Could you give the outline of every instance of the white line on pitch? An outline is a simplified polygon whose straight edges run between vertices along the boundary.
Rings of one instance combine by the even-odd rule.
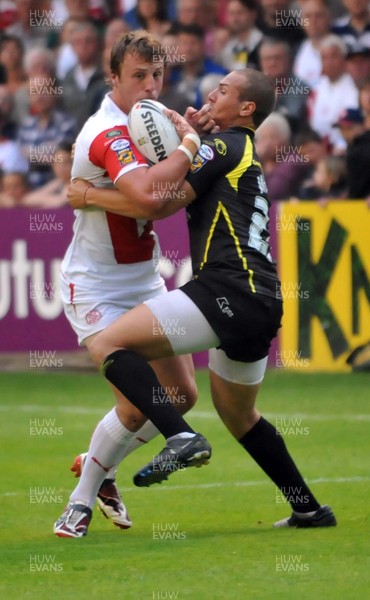
[[[319,415],[315,414],[295,413],[275,413],[263,412],[264,418],[275,419],[298,419],[314,421],[336,421],[340,420],[353,421],[370,421],[370,414],[325,414]],[[60,413],[82,415],[90,414],[93,415],[103,416],[109,408],[82,407],[42,405],[17,405],[16,410],[22,412],[37,412],[42,414],[59,412]],[[192,410],[187,415],[201,419],[208,419],[215,420],[219,418],[215,411],[204,411]],[[0,411],[7,412],[14,412],[14,405],[0,405]]]
[[[170,491],[200,489],[222,488],[233,487],[250,487],[271,485],[271,481],[246,481],[215,482],[203,484],[194,484],[159,486],[151,488],[152,490],[161,492],[165,490]],[[370,481],[370,477],[362,476],[356,476],[352,477],[326,478],[325,477],[306,480],[308,484],[333,483],[333,484],[352,483],[361,483]],[[27,494],[19,492],[7,492],[0,494],[0,497],[26,496]],[[138,491],[137,487],[120,488],[123,493]],[[65,489],[59,489],[55,493],[59,492],[67,493]]]

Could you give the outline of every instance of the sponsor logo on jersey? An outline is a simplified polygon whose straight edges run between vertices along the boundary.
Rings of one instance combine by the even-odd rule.
[[[212,149],[207,145],[203,144],[196,155],[190,168],[190,173],[195,173],[199,171],[203,168],[205,164],[214,158],[214,153]]]
[[[112,150],[116,151],[123,150],[129,148],[130,148],[130,141],[127,139],[119,139],[112,142],[111,147]]]
[[[220,298],[216,298],[216,300],[222,313],[225,314],[229,317],[233,317],[235,315],[234,314],[230,308],[228,299],[226,297],[222,297]]]
[[[218,138],[215,138],[214,141],[216,149],[216,150],[220,155],[225,156],[227,152],[227,148],[226,143],[222,140]]]
[[[198,151],[201,157],[208,161],[213,159],[214,157],[214,152],[210,146],[203,144],[202,144]]]
[[[118,160],[121,165],[124,166],[136,161],[129,139],[119,139],[112,142],[110,147],[116,154]]]
[[[108,139],[124,134],[122,130],[113,130],[106,133],[105,137]]]

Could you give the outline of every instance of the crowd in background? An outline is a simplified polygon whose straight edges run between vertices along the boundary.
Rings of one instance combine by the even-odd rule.
[[[370,195],[370,6],[369,0],[326,1],[322,0],[120,0],[2,0],[0,7],[0,207],[24,206],[57,207],[66,203],[65,189],[70,177],[71,145],[87,118],[96,111],[109,88],[109,58],[111,49],[117,37],[133,29],[143,28],[153,33],[165,47],[168,59],[163,90],[159,100],[183,114],[188,105],[199,107],[206,102],[208,94],[228,71],[247,66],[262,70],[276,84],[276,105],[274,111],[256,132],[256,148],[263,166],[271,201],[316,200],[324,203],[330,198],[367,199]]]

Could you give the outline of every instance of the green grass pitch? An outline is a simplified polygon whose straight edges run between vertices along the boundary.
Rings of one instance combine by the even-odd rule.
[[[258,406],[266,417],[286,433],[286,443],[319,500],[332,506],[338,519],[338,527],[314,530],[278,530],[271,527],[274,521],[290,514],[290,507],[285,504],[273,485],[223,427],[212,408],[206,372],[197,373],[200,398],[189,419],[192,425],[206,435],[213,445],[213,459],[207,467],[176,473],[164,485],[146,489],[133,488],[132,474],[164,446],[160,437],[127,458],[119,470],[118,482],[135,525],[127,532],[117,529],[96,510],[87,537],[79,540],[59,539],[52,534],[52,524],[61,513],[75,482],[69,467],[75,454],[86,449],[94,425],[113,404],[109,388],[99,375],[59,373],[0,374],[2,438],[1,505],[0,597],[23,599],[132,599],[259,600],[282,599],[317,600],[363,600],[369,597],[370,581],[369,501],[370,495],[369,453],[370,447],[369,423],[370,419],[369,374],[298,374],[269,371],[261,391]]]

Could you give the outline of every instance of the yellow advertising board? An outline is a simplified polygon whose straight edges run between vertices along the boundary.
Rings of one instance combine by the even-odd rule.
[[[279,269],[282,287],[281,294],[284,300],[284,315],[280,339],[279,366],[303,370],[326,371],[345,371],[351,369],[345,362],[351,351],[370,340],[370,209],[365,201],[331,201],[324,208],[315,202],[283,203],[279,205],[276,220],[278,243]]]

